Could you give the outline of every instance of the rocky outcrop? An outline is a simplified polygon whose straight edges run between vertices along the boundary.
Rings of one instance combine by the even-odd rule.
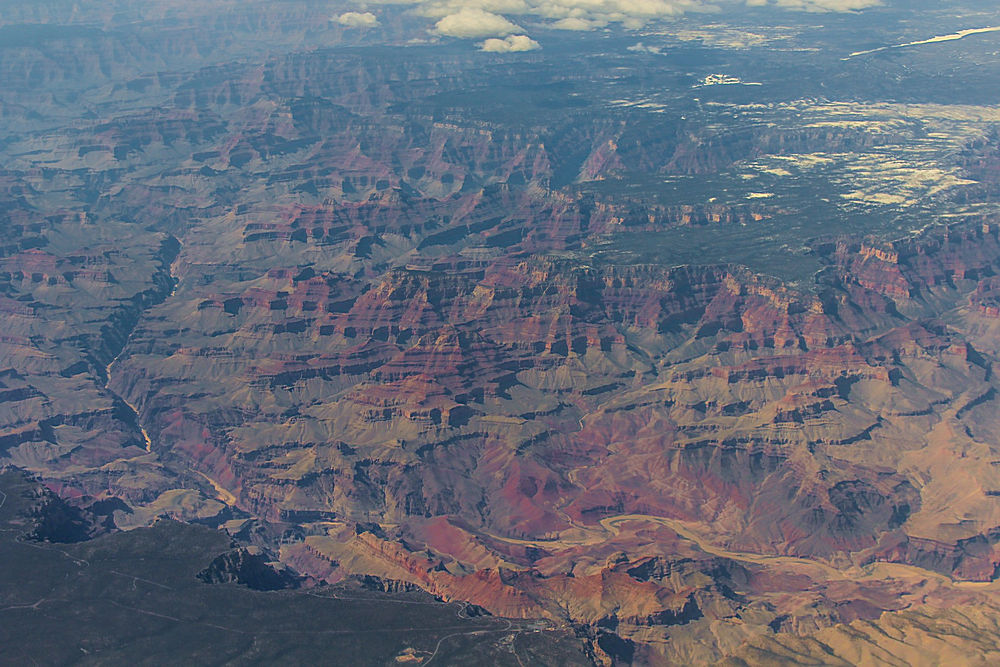
[[[208,584],[233,583],[244,585],[252,589],[265,591],[295,588],[299,585],[299,578],[285,568],[270,562],[260,550],[253,547],[242,547],[217,557],[203,570],[196,577]]]

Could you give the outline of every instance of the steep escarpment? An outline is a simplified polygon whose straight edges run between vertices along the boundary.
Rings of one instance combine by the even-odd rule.
[[[572,260],[439,258],[434,265],[400,267],[370,280],[316,269],[275,269],[222,294],[183,284],[171,302],[153,309],[122,367],[120,385],[160,436],[160,446],[213,478],[247,511],[305,528],[283,551],[294,566],[327,578],[363,573],[412,582],[448,598],[468,599],[506,617],[544,615],[624,633],[670,633],[677,619],[718,618],[749,603],[708,574],[709,588],[679,589],[666,598],[661,584],[611,576],[673,543],[700,558],[727,558],[741,567],[789,569],[810,582],[846,577],[840,573],[889,561],[918,578],[922,568],[960,579],[991,580],[995,566],[993,478],[982,420],[994,395],[991,362],[957,323],[961,317],[992,319],[967,305],[984,291],[977,277],[995,273],[1000,252],[993,229],[974,224],[916,238],[897,255],[860,243],[835,243],[815,293],[802,293],[734,267],[597,267]],[[868,618],[887,609],[885,582],[870,583],[838,602]],[[184,331],[184,347],[165,347],[155,323]],[[939,467],[964,480],[960,497]],[[238,387],[204,378],[243,377]],[[955,511],[978,519],[955,523]],[[816,624],[851,620],[835,614]],[[182,399],[197,394],[203,409]],[[588,607],[596,595],[609,606]]]
[[[134,414],[120,397],[107,389],[108,370],[146,308],[165,299],[173,286],[168,267],[178,251],[176,239],[158,232],[136,234],[125,224],[91,220],[84,214],[57,211],[44,218],[39,211],[26,207],[12,211],[6,229],[17,246],[9,248],[0,259],[4,292],[5,329],[3,340],[4,429],[2,437],[5,460],[39,473],[58,474],[140,455],[147,444]],[[69,484],[96,490],[81,480]]]

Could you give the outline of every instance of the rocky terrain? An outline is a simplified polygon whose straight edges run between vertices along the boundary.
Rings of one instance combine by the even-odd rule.
[[[383,590],[375,585],[388,583],[359,577],[334,586],[314,585],[305,590],[292,590],[297,582],[251,548],[232,549],[232,540],[219,530],[164,520],[151,527],[91,537],[77,535],[66,527],[91,525],[88,513],[74,510],[24,473],[4,472],[0,474],[0,552],[5,566],[0,574],[0,631],[5,661],[47,664],[98,664],[189,660],[197,664],[219,660],[243,663],[283,661],[298,664],[337,661],[374,665],[436,660],[518,665],[522,660],[541,665],[580,664],[588,660],[575,637],[544,622],[512,620],[485,616],[469,604],[443,602],[419,591]]]
[[[574,660],[642,664],[919,663],[929,656],[992,663],[1000,605],[1000,428],[994,364],[1000,359],[1000,218],[995,193],[1000,157],[993,40],[955,42],[944,61],[919,51],[841,59],[885,35],[874,28],[845,46],[867,15],[838,16],[821,25],[806,15],[779,14],[790,25],[770,35],[782,48],[739,46],[654,32],[556,35],[543,50],[507,55],[475,52],[464,42],[407,45],[417,30],[408,14],[385,9],[383,37],[371,44],[305,2],[277,15],[262,4],[218,4],[206,15],[200,5],[88,11],[57,25],[41,5],[0,25],[0,230],[0,463],[37,474],[66,510],[41,539],[85,539],[173,519],[225,530],[242,544],[196,569],[201,580],[271,587],[365,581],[392,593],[415,588],[507,619],[542,620],[577,636]],[[721,67],[757,85],[708,85]],[[735,22],[713,35],[744,34],[756,24]],[[589,63],[588,70],[566,70],[571,57]],[[934,30],[932,14],[912,31]]]

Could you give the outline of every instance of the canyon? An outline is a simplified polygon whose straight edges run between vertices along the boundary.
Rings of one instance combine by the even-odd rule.
[[[52,495],[90,517],[87,539],[118,539],[182,522],[216,529],[242,546],[203,571],[205,580],[235,585],[264,558],[305,589],[364,581],[388,594],[422,592],[528,628],[531,621],[561,635],[556,664],[918,664],[931,655],[993,662],[1000,611],[1000,386],[1000,220],[995,189],[1000,160],[994,53],[971,39],[948,45],[955,59],[937,62],[916,49],[841,60],[871,45],[840,43],[864,18],[850,15],[819,25],[802,15],[786,48],[741,48],[666,38],[659,52],[637,50],[631,34],[562,36],[530,54],[486,54],[452,41],[415,46],[409,15],[386,10],[387,39],[375,46],[299,1],[283,13],[254,2],[214,6],[209,27],[199,5],[94,11],[61,30],[45,23],[44,6],[0,26],[0,227],[0,464],[34,475]],[[730,75],[762,86],[700,86],[723,61]],[[21,22],[45,37],[14,40]],[[821,53],[804,65],[799,57],[808,44]],[[429,648],[411,661],[438,661]]]

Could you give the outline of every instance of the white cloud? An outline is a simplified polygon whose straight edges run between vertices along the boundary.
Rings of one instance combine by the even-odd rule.
[[[593,22],[598,27],[614,22],[641,26],[650,20],[681,15],[688,11],[708,10],[712,7],[704,0],[528,0],[531,4],[532,14],[556,20],[575,19]]]
[[[412,6],[415,13],[436,20],[436,33],[443,35],[468,38],[503,37],[523,31],[514,21],[519,19],[529,23],[540,23],[546,27],[565,30],[594,30],[614,23],[630,29],[642,28],[651,22],[693,12],[716,12],[741,6],[758,7],[815,12],[845,12],[858,11],[883,4],[883,0],[366,0],[367,5],[390,4]]]
[[[466,7],[455,13],[446,15],[436,23],[435,30],[440,34],[453,37],[466,38],[478,38],[494,36],[505,36],[522,29],[502,16],[479,8],[472,8]]]
[[[440,18],[466,10],[480,10],[496,14],[507,15],[524,15],[532,13],[527,0],[408,0],[403,4],[418,5],[420,14],[433,18]],[[398,0],[380,0],[385,1],[395,2]]]
[[[480,46],[481,50],[488,52],[504,53],[521,52],[535,50],[540,48],[539,43],[526,35],[512,35],[503,39],[493,38],[485,40]]]
[[[635,52],[653,54],[660,55],[662,52],[661,47],[653,46],[649,46],[640,42],[626,49],[631,52]]]
[[[473,13],[483,13],[502,18],[522,16],[549,20],[548,26],[569,30],[586,30],[604,27],[610,23],[619,23],[627,27],[638,28],[657,18],[677,16],[689,11],[711,11],[715,9],[710,0],[368,0],[368,4],[401,4],[414,6],[417,13],[438,20],[438,33],[451,34],[442,30],[441,22],[446,20],[445,29],[450,29],[451,24],[467,24]],[[492,34],[499,36],[510,34],[516,29],[508,28],[509,32]]]
[[[347,12],[331,19],[344,26],[364,28],[377,26],[379,22],[376,16],[369,12],[360,13],[356,12]]]
[[[585,31],[603,27],[607,25],[607,21],[591,19],[587,19],[576,17],[568,17],[557,20],[548,27],[562,30],[581,31]]]

